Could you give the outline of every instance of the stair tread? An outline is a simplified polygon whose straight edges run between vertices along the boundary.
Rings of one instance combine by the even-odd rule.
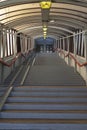
[[[85,86],[77,86],[73,85],[75,86],[69,86],[71,85],[67,86],[51,86],[53,85],[47,86],[48,85],[44,86],[39,85],[41,86],[26,86],[22,85],[24,86],[15,86],[15,88],[83,88],[87,89],[87,87]]]
[[[1,128],[9,130],[7,129],[11,130],[9,129],[14,130],[14,129],[21,130],[19,129],[24,130],[30,130],[28,129],[33,130],[59,130],[57,129],[63,130],[67,129],[72,130],[76,129],[77,130],[82,130],[82,129],[86,130],[87,128],[87,124],[77,124],[79,123],[75,124],[59,124],[55,123],[53,124],[45,123],[46,124],[35,123],[37,124],[33,123],[28,124],[30,123],[18,123],[20,124],[14,123],[16,124],[10,123],[0,123]]]
[[[49,92],[51,93],[47,92],[43,93],[45,92],[13,92],[9,95],[12,96],[87,96],[87,93],[80,93],[74,92],[75,93],[62,92],[58,92],[60,93],[56,92]]]
[[[40,95],[34,96],[36,95],[9,95],[9,97],[16,97],[23,98],[21,97],[28,98],[73,98],[71,99],[78,98],[87,98],[87,96],[69,96],[71,95],[67,96],[49,96],[45,95],[47,96]]]
[[[49,123],[50,125],[50,123],[54,124],[55,123],[60,124],[58,123],[70,124],[74,124],[72,123],[77,124],[87,124],[87,120],[77,119],[79,120],[76,119],[72,120],[74,119],[70,119],[64,120],[66,119],[58,119],[60,120],[56,119],[52,120],[54,119],[14,119],[10,118],[12,119],[8,118],[10,119],[0,119],[0,124],[3,123],[18,123],[16,124],[22,123],[20,124],[25,123],[31,123],[29,124],[33,123],[37,124],[36,123],[42,124],[41,123],[45,124]]]
[[[87,102],[37,102],[39,101],[35,102],[18,102],[14,101],[16,102],[5,102],[8,104],[9,103],[15,105],[19,104],[22,105],[20,104],[25,105],[34,105],[32,104],[38,105],[42,104],[43,105],[47,105],[45,104],[52,105],[87,105]]]
[[[57,87],[59,88],[55,87],[16,87],[12,90],[15,91],[73,91],[71,92],[75,91],[79,92],[84,91],[82,92],[87,92],[87,88],[83,87],[78,88],[76,87],[71,87],[73,88],[69,87]]]
[[[87,121],[87,114],[85,113],[33,113],[29,112],[31,113],[27,112],[13,112],[15,113],[11,112],[1,112],[0,115],[1,118],[11,118],[16,119],[17,118],[21,119],[19,118],[28,119],[67,119],[65,120],[70,119],[86,119]]]
[[[3,108],[4,109],[14,109],[18,110],[16,109],[20,110],[18,109],[23,110],[87,110],[87,105],[72,105],[70,104],[66,105],[62,104],[58,105],[58,104],[53,105],[49,104],[14,104],[8,103],[10,104],[5,104]]]
[[[87,110],[4,110],[1,112],[26,112],[39,113],[87,113]]]
[[[75,92],[75,87],[73,88],[55,87],[55,90],[52,86],[44,89],[42,86],[42,90],[39,86],[38,89],[34,85],[34,87],[30,88],[24,87],[26,88],[18,87],[14,88],[3,107],[3,109],[0,114],[0,127],[2,128],[6,128],[12,129],[13,127],[16,129],[25,129],[29,128],[33,130],[33,129],[44,130],[54,129],[58,130],[59,125],[61,130],[65,130],[65,127],[63,129],[63,123],[64,125],[64,126],[67,125],[66,127],[71,130],[74,129],[74,126],[78,128],[75,130],[80,130],[80,125],[81,123],[81,130],[87,128],[87,89],[84,87],[85,88],[77,87]],[[27,127],[25,126],[27,123]],[[51,89],[51,90],[48,89],[52,88]],[[84,127],[82,127],[83,124]]]
[[[50,97],[52,98],[48,97],[50,98],[42,97],[38,98],[40,97],[20,97],[22,98],[18,97],[8,97],[7,102],[54,102],[58,103],[56,102],[61,103],[67,102],[68,104],[68,102],[71,103],[69,102],[74,103],[72,102],[76,103],[74,102],[78,103],[82,103],[80,102],[87,103],[87,98],[67,98],[69,97],[65,98],[54,98]]]

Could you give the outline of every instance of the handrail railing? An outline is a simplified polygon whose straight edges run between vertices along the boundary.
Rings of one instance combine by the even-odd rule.
[[[13,86],[9,86],[7,89],[7,90],[3,96],[1,101],[0,104],[0,111],[1,111],[7,99],[7,98],[11,92],[13,88]]]
[[[79,62],[78,61],[69,51],[66,55],[63,50],[60,49],[60,50],[57,49],[59,53],[61,53],[65,56],[63,57],[67,57],[70,56],[75,62],[79,67],[82,67],[87,65],[87,62],[82,63],[82,64]]]
[[[2,60],[4,59],[0,58],[0,63],[8,67],[11,67],[16,61],[20,56],[22,56],[26,59],[27,58],[23,55],[25,54],[19,53],[12,59],[13,60],[9,63],[8,63]]]

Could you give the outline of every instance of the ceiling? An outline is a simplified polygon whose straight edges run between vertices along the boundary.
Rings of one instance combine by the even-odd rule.
[[[6,26],[7,27],[16,29],[19,32],[17,33],[21,32],[30,36],[34,37],[39,36],[43,34],[42,25],[42,14],[40,4],[41,0],[0,0],[0,23]],[[48,35],[59,37],[63,37],[69,35],[70,35],[78,30],[86,30],[87,28],[87,0],[51,0],[52,4],[52,6],[50,9],[49,13],[48,30]],[[44,17],[46,17],[45,15]]]

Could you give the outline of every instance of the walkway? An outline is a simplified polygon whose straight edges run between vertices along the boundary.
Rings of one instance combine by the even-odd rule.
[[[85,84],[85,82],[80,75],[76,72],[75,72],[73,67],[69,67],[65,62],[64,60],[59,57],[57,53],[38,53],[36,57],[34,65],[32,66],[28,75],[25,81],[24,85],[41,86],[84,86]]]

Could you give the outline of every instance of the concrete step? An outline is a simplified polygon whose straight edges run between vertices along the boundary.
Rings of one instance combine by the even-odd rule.
[[[12,113],[16,112],[20,112],[18,113],[22,112],[22,113],[26,112],[31,113],[29,112],[34,113],[75,113],[73,114],[78,113],[87,113],[87,110],[18,110],[10,109],[12,110],[7,109],[9,110],[4,110],[1,112],[14,112]]]
[[[7,118],[15,119],[19,118],[17,119],[51,119],[49,120],[53,119],[51,120],[56,119],[60,120],[63,119],[61,120],[67,119],[65,120],[69,119],[73,119],[72,120],[76,119],[76,120],[80,119],[87,120],[87,113],[36,113],[22,112],[1,112],[0,114],[0,118],[4,118],[7,119],[5,118],[9,119]]]
[[[27,104],[23,103],[18,104],[20,103],[7,103],[9,104],[6,103],[3,108],[3,110],[9,110],[7,109],[12,110],[12,109],[15,110],[87,110],[87,105],[81,105],[83,104],[79,105],[75,105],[69,104],[67,105],[63,104],[65,105],[62,104],[58,104],[60,105],[56,104],[52,105],[54,104],[31,104],[25,103]]]
[[[37,86],[31,87],[24,87],[20,86],[22,87],[15,87],[9,96],[6,102],[3,107],[3,109],[0,114],[0,128],[2,129],[6,129],[27,130],[59,130],[57,129],[64,130],[68,129],[72,130],[72,128],[78,130],[82,130],[82,129],[86,130],[87,126],[87,91],[85,87],[81,88],[80,87],[76,87],[76,91],[75,92],[75,87],[70,87],[72,88],[66,87],[41,87],[35,87]]]
[[[59,91],[65,91],[66,92],[68,91],[71,92],[69,91],[74,92],[87,92],[87,88],[83,86],[84,87],[74,86],[20,86],[18,87],[14,87],[13,91],[47,91],[51,92],[52,90],[52,92]]]
[[[50,97],[52,98],[48,97],[50,98],[44,98],[46,97],[42,98],[36,97],[38,98],[34,97],[8,97],[7,102],[12,103],[12,102],[21,103],[19,102],[23,103],[22,102],[29,103],[33,102],[31,103],[35,102],[33,103],[37,102],[40,103],[38,102],[47,103],[53,103],[51,102],[56,103],[87,103],[87,98],[54,98]]]
[[[23,91],[25,92],[21,91],[23,92],[11,92],[10,96],[87,96],[87,93],[82,92],[84,93],[80,92],[79,93],[77,92],[72,92],[74,93],[66,92],[32,92],[34,91],[30,92],[26,91],[27,92]]]
[[[15,130],[13,129],[20,130],[59,130],[57,129],[62,130],[87,130],[87,124],[77,124],[79,123],[75,124],[58,124],[56,123],[52,124],[48,123],[42,124],[44,123],[40,124],[42,123],[25,123],[21,122],[23,123],[0,123],[0,128],[8,130],[8,129],[11,130]]]

